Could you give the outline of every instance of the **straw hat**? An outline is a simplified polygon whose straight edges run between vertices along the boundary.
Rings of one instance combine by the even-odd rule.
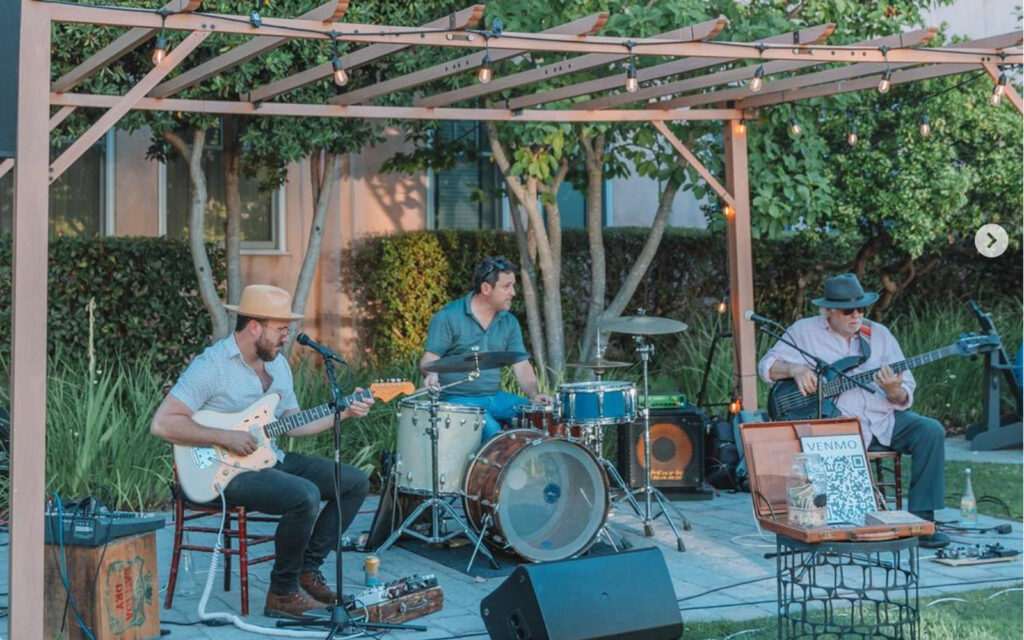
[[[236,305],[224,304],[225,308],[244,316],[261,319],[286,320],[297,320],[302,319],[304,315],[292,313],[291,308],[292,296],[285,290],[274,286],[257,284],[246,286],[242,293],[240,303]]]

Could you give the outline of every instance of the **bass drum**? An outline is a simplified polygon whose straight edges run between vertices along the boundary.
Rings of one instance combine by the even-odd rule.
[[[582,554],[594,543],[606,520],[609,508],[609,495],[606,477],[593,455],[579,444],[563,439],[547,437],[537,430],[523,429],[503,432],[486,443],[471,463],[466,474],[464,505],[469,523],[490,546],[514,553],[528,561],[541,562],[565,559]]]

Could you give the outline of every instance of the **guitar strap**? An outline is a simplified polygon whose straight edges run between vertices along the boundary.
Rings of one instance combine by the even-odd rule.
[[[857,335],[860,347],[860,352],[859,360],[856,366],[860,366],[870,358],[871,354],[870,340],[871,334],[871,327],[867,320],[864,320],[860,329]]]

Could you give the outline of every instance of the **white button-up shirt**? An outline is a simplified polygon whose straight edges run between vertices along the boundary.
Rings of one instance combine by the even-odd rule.
[[[895,419],[893,411],[910,409],[916,383],[910,371],[903,371],[902,387],[907,391],[907,401],[899,406],[890,402],[883,391],[873,382],[868,384],[877,390],[872,394],[856,386],[833,399],[842,415],[860,418],[865,446],[869,445],[873,435],[884,447],[891,444]],[[803,349],[829,363],[851,356],[861,356],[860,340],[857,336],[847,339],[832,329],[824,315],[801,319],[790,326],[785,337]],[[870,357],[862,364],[845,373],[849,375],[871,370],[902,361],[905,357],[896,339],[884,325],[864,320],[865,332],[870,331]],[[758,363],[758,373],[766,383],[771,384],[770,370],[777,360],[798,364],[807,364],[803,356],[791,346],[778,341]]]

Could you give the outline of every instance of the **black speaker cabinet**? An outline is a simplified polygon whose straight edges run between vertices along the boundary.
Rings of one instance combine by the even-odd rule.
[[[493,640],[678,640],[683,632],[682,620],[670,576],[661,551],[655,547],[613,554],[538,564],[521,565],[500,585],[481,601],[481,614],[488,633]]]
[[[0,11],[0,86],[7,87],[0,92],[0,159],[15,157],[17,122],[18,76],[20,28],[20,0],[13,0],[5,3]]]
[[[706,415],[696,407],[652,409],[650,418],[651,436],[651,473],[652,485],[664,491],[698,491],[703,489],[705,478],[704,472]],[[618,427],[618,469],[623,478],[634,488],[643,485],[644,443],[643,420],[639,419],[632,424]]]

